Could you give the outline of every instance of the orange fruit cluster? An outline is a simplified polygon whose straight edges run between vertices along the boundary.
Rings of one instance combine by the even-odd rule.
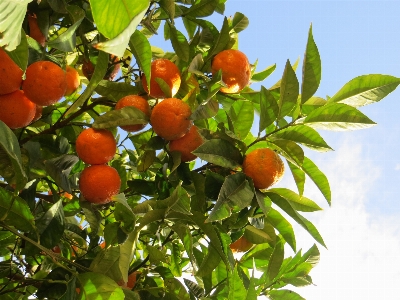
[[[0,120],[4,122],[9,128],[14,129],[25,127],[41,118],[43,106],[47,106],[57,103],[63,96],[72,94],[79,87],[79,75],[76,70],[68,66],[66,72],[55,63],[48,61],[37,61],[28,66],[25,73],[25,80],[23,80],[23,72],[19,67],[1,47],[0,50]]]
[[[81,132],[76,141],[76,150],[77,154],[82,161],[90,165],[83,170],[80,176],[79,183],[80,192],[87,201],[97,204],[104,204],[110,202],[113,196],[119,193],[121,182],[120,176],[116,170],[106,164],[114,157],[117,147],[115,139],[113,135],[109,130],[103,129],[98,129],[89,128]]]

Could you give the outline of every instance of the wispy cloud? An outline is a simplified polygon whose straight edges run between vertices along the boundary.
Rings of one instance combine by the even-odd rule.
[[[311,273],[315,285],[295,290],[308,300],[333,299],[359,300],[378,299],[392,300],[399,299],[399,294],[397,290],[400,279],[400,216],[381,216],[366,210],[365,204],[368,199],[369,192],[374,188],[374,183],[382,171],[364,156],[361,145],[354,145],[354,142],[344,142],[332,156],[330,160],[316,162],[329,178],[333,196],[332,207],[326,209],[322,212],[305,215],[316,225],[330,250],[326,250],[320,245],[321,257],[320,263]],[[295,227],[298,236],[298,246],[305,251],[315,242],[301,227]],[[320,203],[324,202],[319,192],[311,183],[306,186],[306,195]],[[287,178],[283,184],[288,185]]]

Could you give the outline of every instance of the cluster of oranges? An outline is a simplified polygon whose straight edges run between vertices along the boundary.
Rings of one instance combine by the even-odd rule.
[[[65,96],[71,95],[80,85],[79,74],[74,68],[67,66],[65,72],[61,67],[54,63],[49,61],[38,61],[28,66],[25,75],[25,80],[23,80],[23,72],[2,48],[0,48],[0,120],[4,122],[9,128],[15,129],[27,126],[41,117],[43,106],[55,104]]]

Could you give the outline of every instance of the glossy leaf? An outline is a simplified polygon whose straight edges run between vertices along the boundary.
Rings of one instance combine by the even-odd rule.
[[[253,74],[251,78],[251,81],[254,82],[261,82],[263,81],[270,75],[274,72],[276,68],[276,64],[269,66],[265,69],[264,70]]]
[[[306,178],[305,176],[305,172],[300,168],[293,164],[289,161],[287,161],[289,167],[295,181],[296,185],[298,189],[299,195],[303,195],[304,191],[304,186]]]
[[[80,284],[80,289],[81,299],[90,300],[102,299],[106,300],[117,300],[124,299],[124,294],[121,287],[113,280],[109,277],[105,275],[97,273],[92,272],[88,272],[79,274],[77,278]]]
[[[178,57],[184,61],[187,62],[189,61],[189,52],[190,52],[189,48],[189,44],[185,37],[180,31],[176,29],[176,27],[169,23],[170,33],[170,37],[173,48]]]
[[[28,179],[23,167],[22,163],[21,152],[17,138],[10,128],[4,123],[0,120],[0,162],[4,164],[5,162],[7,170],[12,169],[10,176],[5,175],[6,170],[3,169],[3,166],[0,166],[0,176],[10,180],[14,178],[16,186],[16,189],[21,189],[26,183]]]
[[[305,157],[303,162],[302,169],[311,179],[316,185],[324,196],[327,201],[330,206],[331,204],[331,192],[329,182],[327,178],[324,173],[319,170],[319,169],[309,158]]]
[[[332,150],[332,148],[327,145],[325,141],[317,131],[312,128],[308,126],[302,125],[298,125],[296,126],[292,126],[285,129],[279,131],[271,135],[270,137],[278,138],[291,141],[302,144],[312,149],[317,151],[324,152]]]
[[[149,0],[140,0],[133,2],[128,2],[121,0],[112,1],[112,2],[105,0],[92,0],[90,1],[93,17],[95,22],[100,33],[104,35],[107,38],[111,39],[122,33],[124,29],[128,27],[133,18],[142,12],[147,8],[149,4]]]
[[[324,99],[319,97],[312,97],[304,103],[302,104],[301,109],[302,114],[307,115],[314,110],[321,107],[322,106],[323,106],[328,102]]]
[[[295,236],[292,225],[280,214],[280,212],[272,208],[271,208],[267,216],[266,215],[266,220],[275,227],[285,240],[291,247],[295,252],[296,250],[296,241]]]
[[[135,107],[131,106],[127,106],[117,110],[112,110],[98,117],[95,121],[92,126],[93,128],[98,129],[110,128],[120,126],[140,124],[147,124],[149,121],[149,117],[139,109]]]
[[[303,164],[304,157],[304,153],[303,149],[294,142],[286,140],[278,139],[270,141],[274,144],[272,146],[278,150],[285,158],[297,165],[300,166]]]
[[[21,41],[19,45],[12,51],[7,53],[20,68],[24,71],[26,70],[28,63],[28,55],[29,55],[27,38],[25,33],[23,29],[21,29]]]
[[[231,30],[234,30],[237,34],[247,28],[248,24],[249,24],[249,20],[245,15],[240,12],[235,12],[231,24]]]
[[[225,50],[226,46],[230,40],[229,30],[230,31],[228,20],[225,16],[223,23],[223,25],[219,34],[216,40],[214,40],[213,46],[209,51],[207,58],[207,60],[211,59],[213,56],[217,54],[223,50]]]
[[[282,118],[290,113],[295,106],[296,105],[299,93],[299,83],[295,73],[288,59],[285,67],[283,75],[281,81],[280,89],[279,110],[279,118]]]
[[[218,139],[212,139],[204,143],[194,151],[192,153],[202,159],[220,166],[232,169],[239,167],[242,159],[242,157],[239,150],[233,145],[226,140]]]
[[[151,46],[147,38],[137,29],[132,35],[130,39],[129,44],[131,50],[136,60],[142,71],[147,78],[151,78],[151,61],[152,57],[151,52]],[[150,80],[147,80],[148,84],[150,83]]]
[[[263,212],[266,217],[268,214],[272,204],[271,199],[270,199],[264,194],[259,191],[256,191],[255,195],[256,195],[257,202],[259,206]]]
[[[291,206],[297,210],[297,211],[310,212],[321,210],[322,210],[315,202],[303,196],[300,196],[292,191],[288,189],[284,188],[273,188],[268,190],[268,192],[270,192],[275,193],[279,195],[283,198],[290,202]]]
[[[212,98],[208,101],[204,102],[197,107],[190,117],[191,120],[197,120],[206,119],[214,117],[217,113],[219,109],[219,105],[217,101]]]
[[[229,113],[234,127],[234,131],[237,137],[244,139],[250,131],[253,123],[254,117],[254,108],[252,102],[249,101],[237,100],[231,106]]]
[[[261,85],[260,96],[260,115],[259,128],[259,132],[261,132],[266,129],[269,125],[273,124],[277,117],[279,113],[279,108],[278,104],[275,99],[272,95],[271,92],[262,86]]]
[[[305,118],[304,123],[305,124],[314,128],[318,129],[322,129],[336,131],[354,130],[368,128],[377,124],[371,120],[357,109],[348,105],[336,103],[323,106],[313,111]]]
[[[214,0],[200,0],[202,1],[197,1],[196,4],[192,5],[184,14],[193,17],[206,17],[212,14],[217,6],[218,2]]]
[[[26,232],[32,231],[35,227],[34,217],[31,212],[28,206],[24,200],[14,195],[10,192],[0,187],[0,220],[4,222],[9,225],[13,226],[17,229]]]
[[[273,252],[269,260],[269,262],[267,272],[267,277],[271,283],[278,274],[280,269],[284,258],[284,241],[283,241],[279,239],[275,245],[274,248]]]
[[[64,234],[65,224],[62,200],[59,201],[52,205],[50,208],[36,223],[37,228],[40,234],[40,243],[45,247],[50,248],[56,245]]]
[[[381,100],[394,90],[395,90],[400,83],[400,78],[388,75],[376,74],[365,75],[359,76],[351,80],[347,83],[333,96],[329,99],[328,103],[343,103],[355,107],[376,103]]]
[[[308,34],[308,38],[303,64],[303,75],[301,90],[301,103],[305,102],[314,95],[318,88],[321,78],[321,61],[318,49],[315,43],[312,33],[312,27],[311,25]]]

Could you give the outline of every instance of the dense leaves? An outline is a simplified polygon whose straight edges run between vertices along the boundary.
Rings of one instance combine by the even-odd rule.
[[[252,22],[239,11],[231,17],[224,16],[226,0],[92,1],[4,1],[0,2],[0,44],[22,70],[37,60],[50,60],[63,67],[72,66],[85,76],[80,88],[54,105],[45,107],[39,120],[24,128],[12,130],[0,120],[0,255],[1,299],[37,298],[58,299],[243,299],[254,300],[261,295],[273,299],[304,299],[289,288],[312,285],[310,272],[320,259],[316,244],[304,253],[298,249],[292,223],[296,222],[320,244],[326,247],[320,232],[304,215],[322,210],[323,205],[307,197],[306,180],[313,181],[330,206],[332,199],[332,192],[327,178],[319,167],[305,155],[304,147],[320,152],[332,150],[317,129],[341,131],[367,128],[376,124],[358,110],[359,106],[378,102],[395,89],[400,82],[397,77],[377,74],[359,76],[351,80],[329,99],[316,96],[321,78],[321,57],[310,26],[300,79],[296,73],[299,60],[292,64],[287,60],[280,80],[271,87],[262,86],[258,89],[251,83],[262,82],[278,68],[274,61],[267,67],[251,61],[251,81],[241,92],[226,95],[219,90],[228,83],[221,71],[211,74],[211,65],[216,54],[227,49],[238,49],[239,34]],[[158,58],[169,59],[179,68],[181,83],[175,96],[187,104],[191,111],[188,123],[197,127],[202,143],[189,151],[198,159],[183,163],[183,154],[170,149],[170,142],[157,135],[152,128],[154,121],[138,108],[130,107],[114,110],[115,103],[124,96],[138,94],[146,98],[151,108],[163,101],[147,95],[140,77],[151,78],[151,61]],[[110,130],[117,141],[117,152],[109,163],[119,174],[122,188],[105,203],[97,205],[84,200],[80,193],[79,177],[86,166],[76,154],[75,145],[77,137],[85,127]],[[274,150],[288,165],[285,176],[293,176],[298,191],[273,186],[263,190],[255,189],[252,178],[243,173],[243,162],[250,151],[266,147]],[[27,23],[27,15],[37,15],[39,30],[47,39],[44,47],[35,40]],[[152,45],[150,37],[156,34],[164,35],[170,53]],[[118,127],[138,124],[147,125],[139,132],[123,132]],[[171,95],[171,88],[165,80],[154,78],[166,95]],[[206,17],[220,13],[221,27],[217,27]],[[105,189],[106,180],[91,187],[95,191]],[[175,121],[165,120],[162,125],[167,128],[175,126]],[[293,257],[287,254],[291,247]]]

